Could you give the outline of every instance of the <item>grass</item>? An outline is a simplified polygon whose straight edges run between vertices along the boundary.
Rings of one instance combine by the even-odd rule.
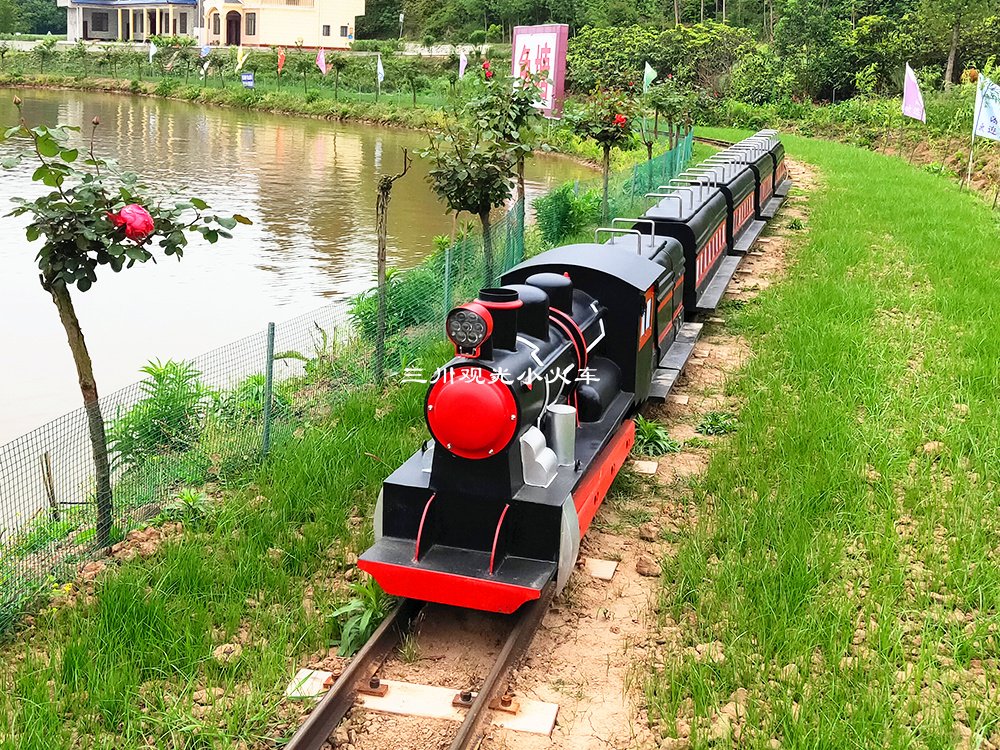
[[[666,737],[688,733],[692,748],[731,743],[732,731],[717,716],[731,700],[745,704],[740,746],[796,748],[945,748],[996,736],[1000,707],[994,686],[1000,674],[1000,524],[993,478],[1000,454],[1000,427],[994,406],[1000,377],[998,218],[981,199],[936,176],[895,159],[833,143],[787,137],[789,156],[815,165],[823,185],[809,198],[810,216],[787,279],[733,314],[737,330],[752,341],[755,353],[735,388],[743,402],[738,429],[717,451],[695,493],[700,523],[683,534],[677,554],[666,560],[660,609],[661,624],[680,639],[663,670],[649,673],[646,689],[650,719]],[[698,659],[682,647],[721,641],[724,660]],[[730,131],[708,130],[704,135],[739,137]]]
[[[334,416],[279,438],[255,485],[232,494],[211,513],[199,514],[198,524],[163,546],[154,559],[125,561],[114,574],[100,577],[93,590],[75,591],[73,606],[51,607],[37,614],[30,639],[23,634],[5,648],[0,676],[0,748],[25,750],[72,746],[72,736],[87,736],[91,748],[185,747],[230,748],[259,744],[265,736],[280,735],[281,694],[292,672],[307,653],[322,652],[339,639],[339,623],[329,615],[352,597],[344,574],[349,554],[366,546],[370,532],[368,518],[382,480],[420,442],[423,387],[414,384],[380,393],[371,388],[343,396],[328,394]],[[192,700],[196,690],[221,687],[225,696],[207,709]],[[224,664],[212,657],[214,649],[228,643],[242,646],[240,657]],[[443,353],[434,349],[431,361],[441,361]]]

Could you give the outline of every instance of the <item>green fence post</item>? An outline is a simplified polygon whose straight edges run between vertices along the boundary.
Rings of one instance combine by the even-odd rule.
[[[452,309],[451,298],[451,277],[452,255],[454,243],[449,243],[445,251],[444,284],[444,310],[446,315]]]
[[[275,330],[275,323],[269,322],[267,330],[267,357],[265,367],[265,381],[263,413],[262,456],[266,458],[269,452],[271,435],[273,384],[273,373]]]

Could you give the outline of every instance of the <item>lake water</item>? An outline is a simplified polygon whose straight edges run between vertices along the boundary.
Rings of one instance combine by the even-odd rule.
[[[88,127],[94,116],[101,117],[96,152],[140,174],[149,185],[188,190],[221,212],[247,214],[255,225],[237,228],[235,239],[212,246],[192,241],[182,262],[166,259],[114,275],[105,267],[96,285],[86,294],[75,293],[76,306],[94,362],[99,388],[104,395],[139,378],[138,368],[151,358],[188,358],[265,327],[372,286],[375,272],[374,197],[376,176],[401,170],[403,147],[415,151],[428,143],[425,133],[255,113],[124,95],[53,91],[18,91],[27,122]],[[24,239],[25,218],[0,217],[0,445],[81,405],[72,360],[53,303],[40,286],[34,258],[38,245]],[[430,250],[433,236],[450,232],[451,221],[425,181],[427,166],[418,157],[411,172],[394,186],[389,221],[389,264],[412,267]],[[571,160],[551,156],[532,160],[527,171],[529,198],[559,183],[593,173]],[[34,167],[27,160],[21,168],[0,173],[0,214],[6,214],[11,197],[31,197],[41,191],[30,179]],[[0,127],[15,123],[14,92],[0,89]],[[24,143],[0,144],[0,160]]]

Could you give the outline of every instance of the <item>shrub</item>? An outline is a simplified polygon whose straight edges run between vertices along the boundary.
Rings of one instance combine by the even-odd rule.
[[[194,443],[211,398],[212,392],[199,381],[200,372],[188,363],[169,360],[162,363],[157,359],[141,369],[148,377],[140,381],[139,388],[146,397],[125,413],[118,416],[110,425],[108,431],[109,447],[118,454],[119,465],[132,468],[146,457],[156,454],[185,450]]]
[[[573,183],[567,183],[555,190],[534,200],[533,204],[537,223],[545,243],[553,247],[599,221],[601,209],[601,193],[595,189],[590,189],[578,194]]]
[[[215,403],[215,412],[226,424],[237,425],[262,420],[265,400],[266,378],[264,374],[256,374],[247,378],[231,391],[217,395]],[[291,411],[291,403],[283,389],[272,388],[272,413],[274,417],[287,416]]]
[[[442,306],[442,280],[438,275],[425,268],[416,268],[404,273],[394,271],[387,274],[386,289],[386,336],[390,337],[402,332],[407,328],[429,322],[441,318]],[[350,314],[363,338],[370,342],[375,342],[378,329],[378,289],[371,289],[355,297],[350,308]]]

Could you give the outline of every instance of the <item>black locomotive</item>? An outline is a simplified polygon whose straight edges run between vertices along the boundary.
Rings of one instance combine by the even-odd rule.
[[[358,562],[390,594],[470,608],[509,613],[538,596],[549,581],[564,586],[577,560],[580,542],[634,443],[633,413],[646,401],[665,398],[691,353],[701,328],[695,315],[715,308],[748,243],[762,229],[760,206],[773,212],[788,188],[783,152],[774,132],[762,131],[654,193],[659,202],[640,218],[615,220],[612,227],[598,230],[594,242],[554,248],[522,263],[503,275],[501,287],[481,290],[478,299],[449,312],[445,328],[457,356],[439,371],[426,396],[425,411],[431,439],[385,480],[375,515],[375,543]],[[782,175],[779,197],[774,197],[775,175]]]

